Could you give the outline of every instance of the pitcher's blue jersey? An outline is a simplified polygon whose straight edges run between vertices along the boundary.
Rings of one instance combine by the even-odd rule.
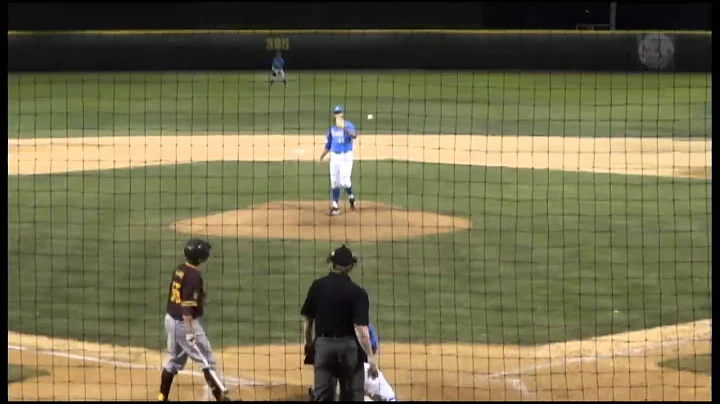
[[[277,69],[283,69],[284,67],[284,62],[283,58],[279,57],[275,57],[272,61],[272,68]]]
[[[327,134],[327,140],[325,148],[333,153],[340,154],[349,152],[353,150],[353,139],[352,135],[354,135],[356,131],[354,125],[349,121],[345,121],[345,128],[343,129],[333,125],[329,130]]]

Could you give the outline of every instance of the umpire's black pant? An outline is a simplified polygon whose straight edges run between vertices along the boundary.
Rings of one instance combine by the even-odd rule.
[[[319,336],[315,342],[314,385],[314,401],[335,401],[336,386],[339,382],[340,390],[339,401],[364,401],[364,365],[359,359],[359,346],[354,336],[333,338]]]

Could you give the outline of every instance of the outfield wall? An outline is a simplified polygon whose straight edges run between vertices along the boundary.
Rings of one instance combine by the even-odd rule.
[[[382,30],[368,31],[337,30],[327,31],[298,30],[276,31],[261,30],[253,31],[223,30],[209,31],[150,31],[8,32],[8,71],[169,70],[227,70],[268,69],[273,51],[284,51],[288,69],[442,69],[628,71],[651,71],[710,72],[712,64],[711,34],[705,32],[517,31]]]

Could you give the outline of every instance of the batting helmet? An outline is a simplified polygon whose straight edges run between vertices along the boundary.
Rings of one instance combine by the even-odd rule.
[[[204,262],[209,258],[212,247],[208,241],[197,239],[191,239],[186,242],[184,249],[184,254],[186,259],[190,264],[194,265],[198,265]]]

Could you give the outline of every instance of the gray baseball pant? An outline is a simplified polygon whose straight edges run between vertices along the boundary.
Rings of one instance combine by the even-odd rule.
[[[344,337],[338,338],[318,337],[315,342],[314,385],[314,401],[335,401],[336,388],[338,381],[340,386],[340,394],[339,401],[364,401],[364,365],[359,359],[359,347],[355,337]]]
[[[196,337],[196,346],[208,362],[209,367],[205,365],[195,349],[186,339],[186,328],[183,320],[177,320],[166,314],[164,322],[165,329],[167,333],[167,346],[170,357],[164,365],[164,369],[172,374],[176,374],[181,371],[185,367],[188,358],[199,364],[202,370],[208,369],[215,371],[216,363],[209,341],[199,321],[193,319],[193,326]]]

